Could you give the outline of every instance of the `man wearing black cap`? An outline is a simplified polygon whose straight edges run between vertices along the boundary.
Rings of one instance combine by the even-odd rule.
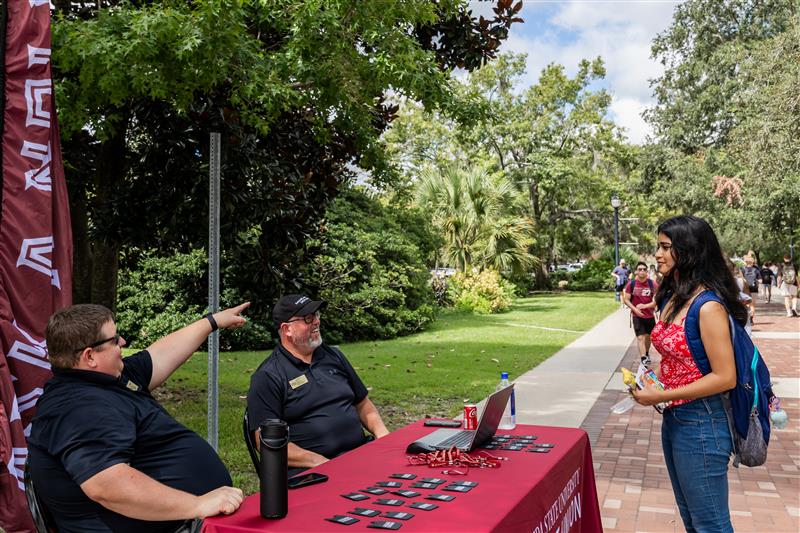
[[[303,295],[283,295],[273,309],[273,321],[281,340],[272,353],[253,374],[247,399],[250,430],[256,433],[257,443],[259,425],[266,419],[282,419],[289,424],[291,441],[288,447],[288,463],[293,472],[321,464],[331,458],[355,448],[366,442],[362,426],[377,438],[385,436],[388,432],[375,406],[368,397],[368,391],[345,356],[337,349],[323,343],[320,331],[320,310],[326,306],[326,302],[313,300]]]

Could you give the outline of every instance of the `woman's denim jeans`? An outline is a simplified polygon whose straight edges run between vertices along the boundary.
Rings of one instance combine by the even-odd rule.
[[[662,443],[666,464],[678,507],[687,533],[733,532],[729,513],[727,469],[733,446],[728,420],[719,394],[667,409],[664,413],[662,427]]]

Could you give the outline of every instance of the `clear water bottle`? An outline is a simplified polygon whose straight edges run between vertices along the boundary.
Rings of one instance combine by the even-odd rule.
[[[515,406],[515,391],[513,390],[504,411],[498,428],[506,430],[509,429],[513,429],[516,427]],[[511,385],[509,381],[507,372],[502,372],[500,381],[496,388],[496,391],[501,390]]]

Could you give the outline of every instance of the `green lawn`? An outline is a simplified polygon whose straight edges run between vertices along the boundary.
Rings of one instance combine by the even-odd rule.
[[[493,391],[501,371],[508,371],[512,378],[533,368],[609,314],[617,305],[609,293],[566,293],[557,295],[545,294],[516,300],[510,312],[497,315],[483,316],[452,312],[442,312],[435,323],[425,332],[397,339],[346,344],[339,346],[357,370],[390,430],[427,415],[450,416],[458,414],[465,402],[477,402]],[[242,440],[241,420],[251,373],[270,352],[227,352],[220,355],[220,416],[219,427],[220,455],[230,470],[235,484],[249,493],[257,489],[257,480]],[[154,394],[177,419],[202,435],[206,435],[207,385],[207,360],[205,352],[199,352]]]

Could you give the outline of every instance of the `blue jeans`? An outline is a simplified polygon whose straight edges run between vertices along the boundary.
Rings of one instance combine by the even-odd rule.
[[[721,395],[714,395],[672,408],[666,409],[663,416],[662,431],[662,443],[666,464],[678,507],[687,533],[733,532],[729,513],[727,468],[733,447],[731,433]]]

